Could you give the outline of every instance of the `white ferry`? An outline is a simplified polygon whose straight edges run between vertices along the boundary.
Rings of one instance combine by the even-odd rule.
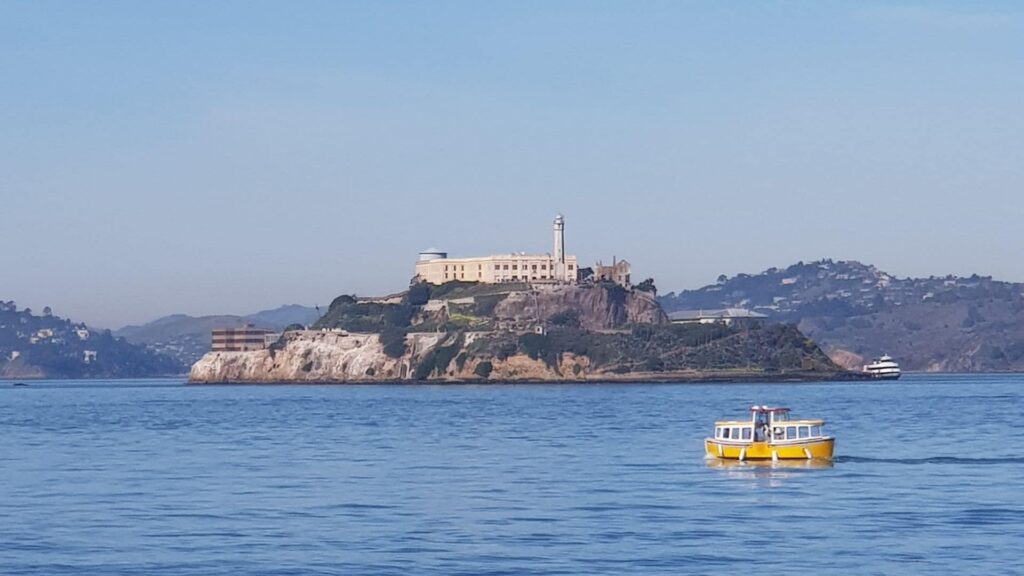
[[[883,355],[863,367],[863,372],[869,375],[873,378],[880,379],[889,379],[894,380],[900,378],[901,371],[898,363],[894,361],[889,355]]]

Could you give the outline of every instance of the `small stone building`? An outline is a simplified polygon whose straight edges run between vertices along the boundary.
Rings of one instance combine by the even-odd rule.
[[[627,288],[631,286],[631,266],[627,260],[616,260],[613,256],[613,263],[609,266],[604,264],[599,260],[593,270],[593,279],[596,281],[609,281]]]

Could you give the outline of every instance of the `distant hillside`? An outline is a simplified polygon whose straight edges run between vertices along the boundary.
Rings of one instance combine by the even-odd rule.
[[[185,365],[191,365],[210,349],[211,341],[211,331],[215,328],[234,327],[252,323],[259,327],[275,330],[281,330],[291,324],[311,325],[319,319],[320,314],[315,308],[292,304],[243,316],[235,315],[215,315],[196,317],[180,314],[166,316],[139,326],[127,326],[115,331],[115,335],[133,343],[146,345],[153,349],[176,358]]]
[[[180,374],[187,370],[187,366],[173,358],[130,343],[113,335],[107,330],[93,330],[85,325],[52,315],[47,307],[41,315],[35,315],[30,309],[18,310],[14,302],[0,302],[0,378],[88,378],[147,377]]]
[[[985,276],[958,277],[898,278],[857,261],[823,261],[795,264],[784,269],[772,268],[756,275],[742,274],[732,277],[720,276],[717,283],[699,289],[667,294],[658,299],[667,311],[744,307],[767,314],[775,321],[798,323],[799,329],[817,342],[836,361],[851,367],[884,353],[894,356],[905,369],[936,371],[1024,371],[1024,284],[995,281]]]

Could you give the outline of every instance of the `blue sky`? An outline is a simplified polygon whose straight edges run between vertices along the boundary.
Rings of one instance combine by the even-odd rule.
[[[284,303],[325,304],[340,293],[375,294],[398,291],[407,285],[417,251],[433,245],[457,255],[550,250],[550,223],[556,211],[567,215],[567,249],[584,261],[627,257],[637,277],[653,276],[662,292],[706,285],[718,276],[826,257],[867,261],[900,276],[976,272],[1024,282],[1020,226],[1024,212],[1024,10],[1014,2],[131,2],[2,2],[0,9],[0,297],[104,326],[141,322],[166,313],[243,313]]]

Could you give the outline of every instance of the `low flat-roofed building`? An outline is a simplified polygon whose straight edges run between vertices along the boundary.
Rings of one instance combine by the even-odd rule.
[[[751,310],[739,308],[721,309],[685,310],[673,312],[668,314],[670,321],[677,324],[724,324],[729,326],[740,325],[746,326],[762,324],[768,316]]]
[[[271,338],[275,333],[270,330],[258,328],[251,324],[242,327],[234,328],[220,328],[212,330],[212,341],[211,350],[217,352],[261,350],[267,348],[272,342]]]

